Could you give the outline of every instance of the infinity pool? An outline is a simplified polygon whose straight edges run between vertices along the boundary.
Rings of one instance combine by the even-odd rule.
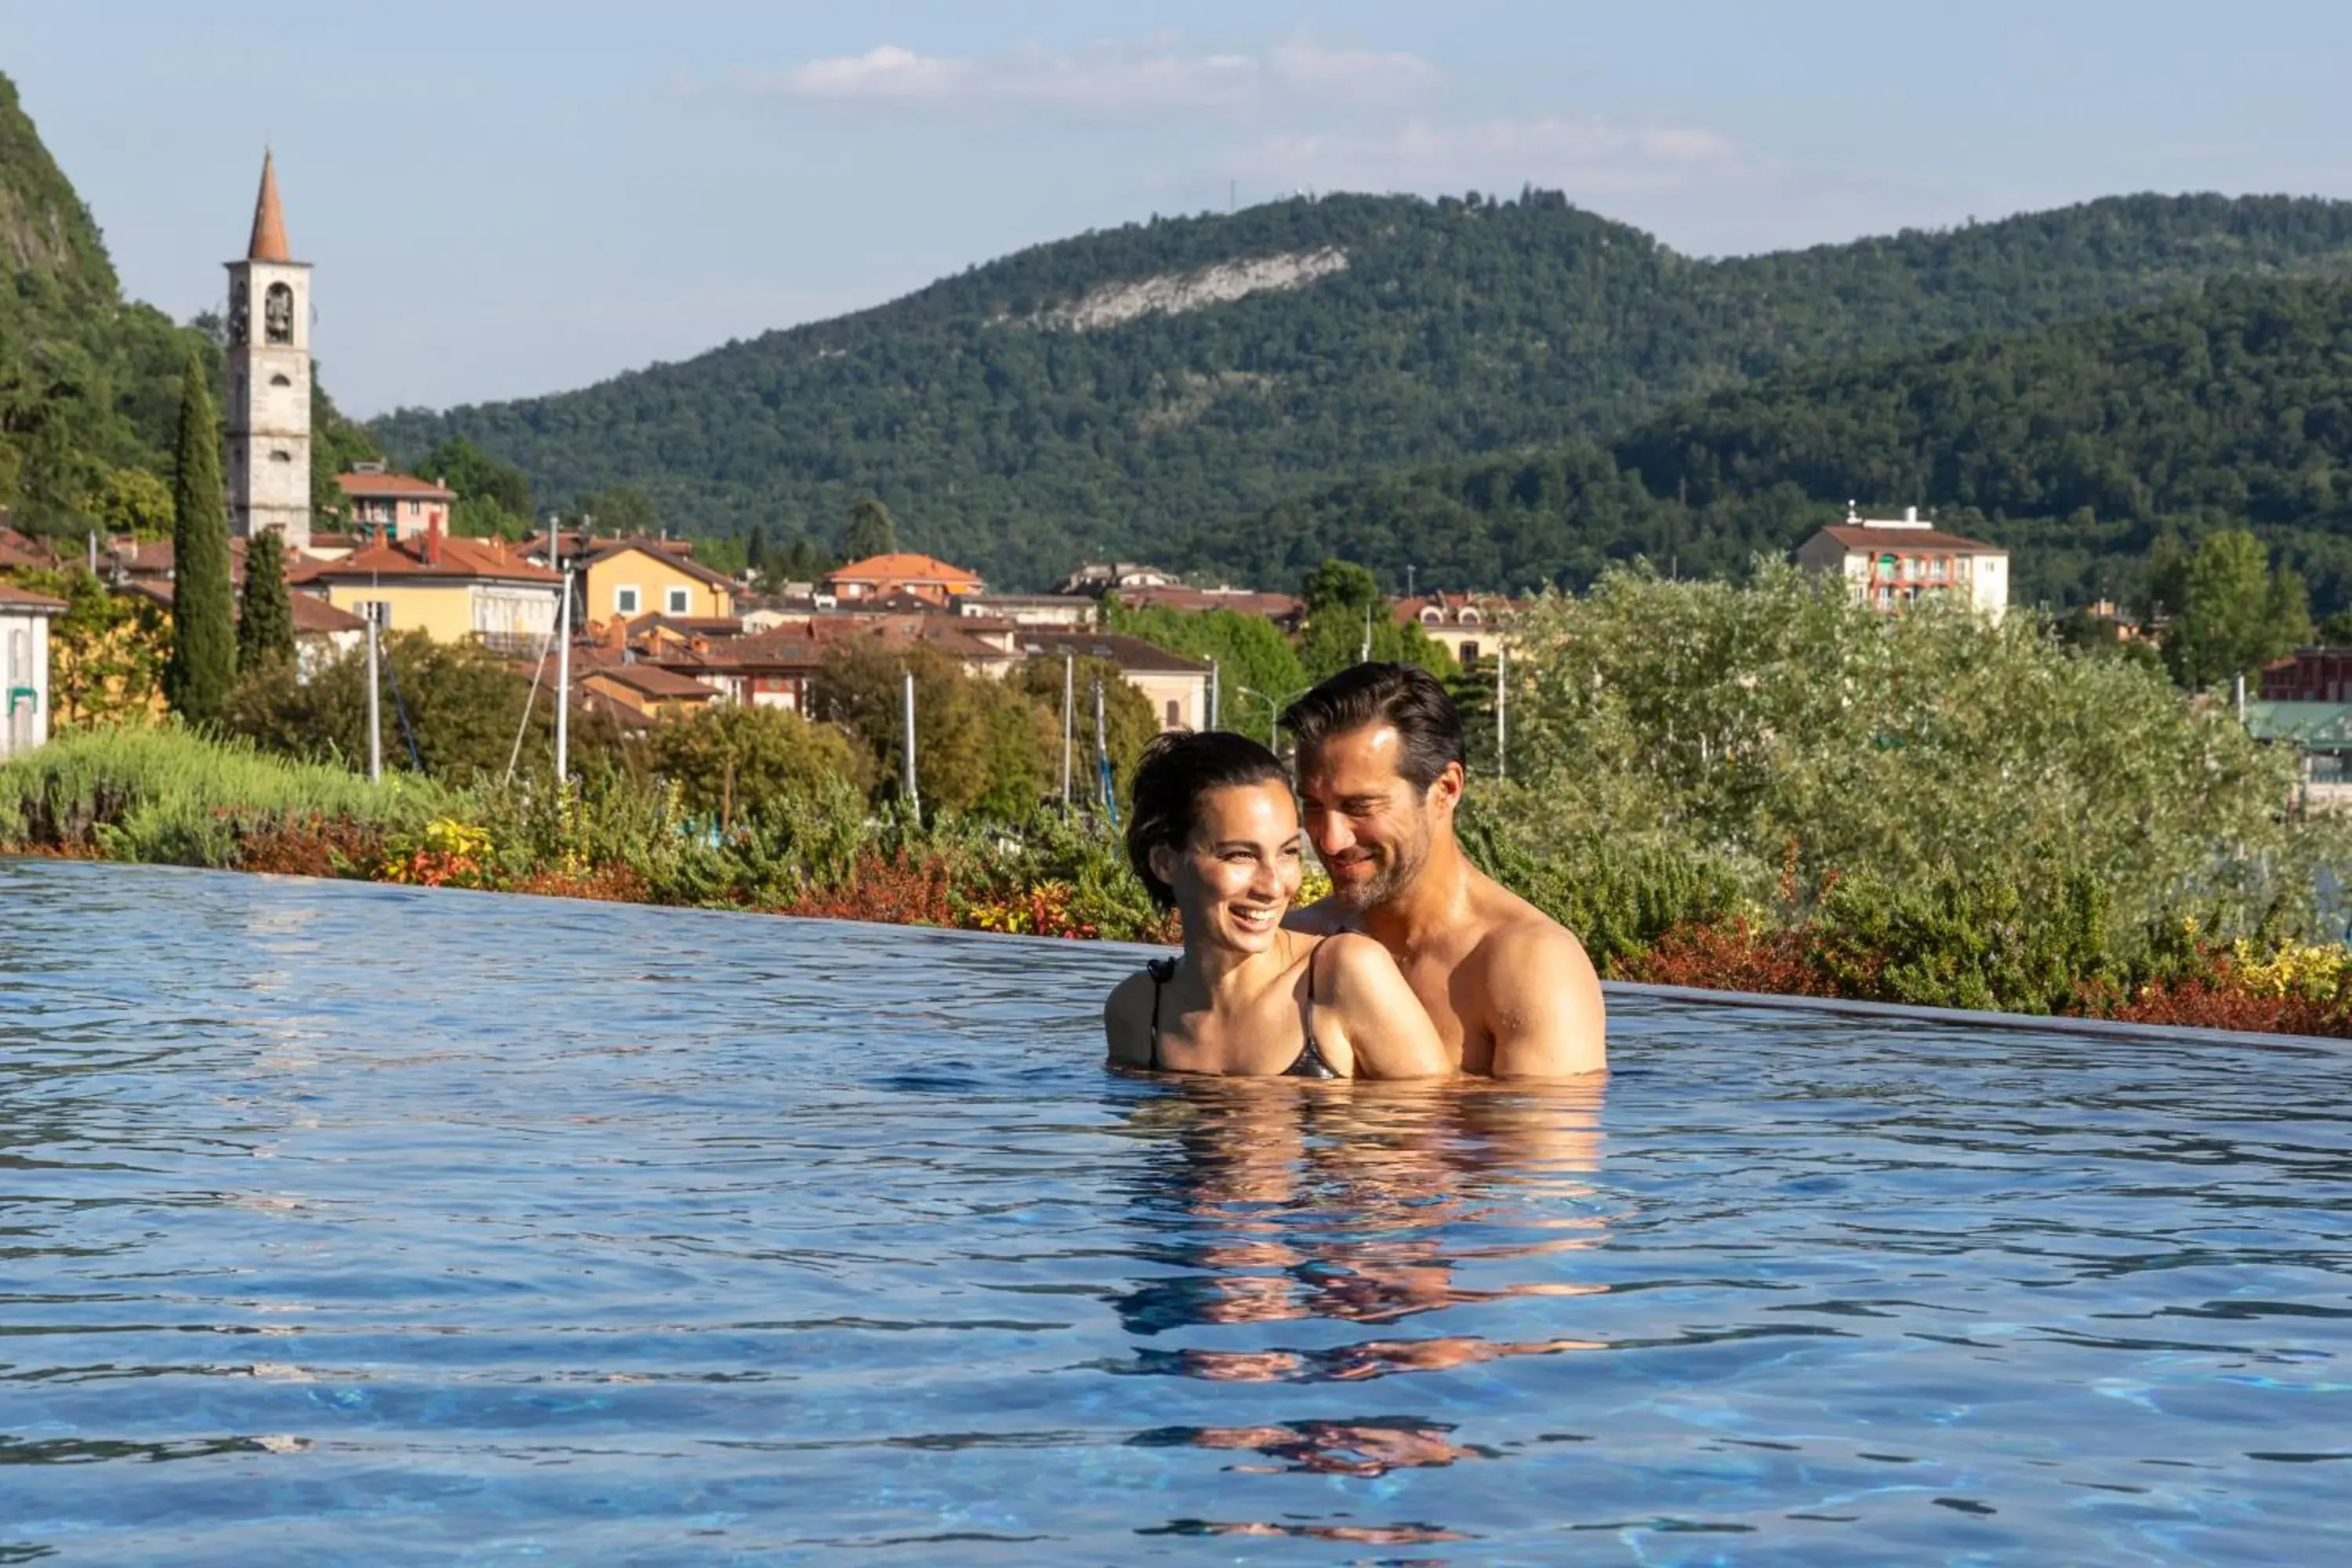
[[[1606,1094],[1136,1082],[1098,1067],[1097,999],[1134,953],[946,933],[152,869],[0,861],[0,1563],[2326,1563],[2352,1561],[2352,1064],[2336,1047],[2011,1033],[1618,998]]]

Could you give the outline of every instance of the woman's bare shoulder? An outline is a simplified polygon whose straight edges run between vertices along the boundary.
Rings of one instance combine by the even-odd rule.
[[[1350,987],[1380,983],[1402,973],[1392,955],[1378,940],[1360,932],[1342,931],[1321,941],[1315,963],[1325,985]]]
[[[1133,973],[1113,988],[1104,1005],[1103,1018],[1108,1050],[1112,1061],[1145,1065],[1150,1061],[1150,1007],[1156,987],[1149,969]]]

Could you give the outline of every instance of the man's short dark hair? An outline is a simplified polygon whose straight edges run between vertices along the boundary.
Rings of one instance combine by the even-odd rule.
[[[1281,723],[1291,734],[1302,757],[1330,737],[1381,724],[1395,728],[1402,742],[1397,771],[1424,795],[1448,764],[1464,762],[1463,729],[1459,711],[1441,683],[1420,667],[1399,663],[1368,662],[1357,665],[1321,682],[1282,712]]]

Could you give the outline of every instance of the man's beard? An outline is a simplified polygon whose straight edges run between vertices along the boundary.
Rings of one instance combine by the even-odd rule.
[[[1349,883],[1334,879],[1334,893],[1339,901],[1358,912],[1382,905],[1399,895],[1415,879],[1428,858],[1429,839],[1426,834],[1412,842],[1389,845],[1388,858],[1369,878]]]

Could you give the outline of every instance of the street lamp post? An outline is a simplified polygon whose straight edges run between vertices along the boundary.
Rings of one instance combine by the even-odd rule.
[[[1245,686],[1237,685],[1234,689],[1236,695],[1258,700],[1268,703],[1268,750],[1278,751],[1278,736],[1277,726],[1279,716],[1284,708],[1311,689],[1302,689],[1277,699]]]

